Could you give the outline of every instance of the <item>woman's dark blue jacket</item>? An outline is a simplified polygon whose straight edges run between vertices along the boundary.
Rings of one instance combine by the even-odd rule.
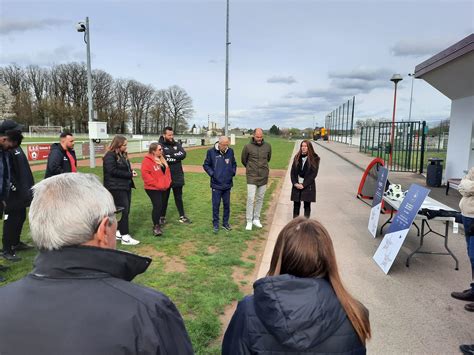
[[[254,284],[254,295],[246,297],[239,303],[224,337],[222,350],[223,354],[321,354],[366,354],[365,349],[328,281],[321,278],[299,278],[287,274],[264,278],[257,280]]]

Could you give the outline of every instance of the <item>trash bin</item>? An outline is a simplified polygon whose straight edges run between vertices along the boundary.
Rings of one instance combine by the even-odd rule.
[[[443,166],[442,165],[443,159],[435,158],[431,158],[427,160],[430,162],[427,168],[426,184],[427,186],[436,187],[441,187]]]
[[[205,139],[201,139],[201,146],[204,146],[205,144]]]

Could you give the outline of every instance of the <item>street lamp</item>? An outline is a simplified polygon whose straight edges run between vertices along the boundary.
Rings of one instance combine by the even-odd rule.
[[[90,50],[90,32],[89,19],[90,18],[86,17],[85,23],[81,21],[76,26],[77,32],[84,32],[84,40],[86,44],[87,52],[87,75],[88,97],[88,119],[89,123],[93,121],[93,117],[94,115],[93,110],[92,87],[91,61]],[[89,128],[89,148],[90,168],[95,168],[95,154],[94,143],[90,136],[90,126]]]
[[[390,81],[394,82],[395,86],[394,95],[393,114],[392,119],[391,136],[390,147],[389,166],[390,168],[392,164],[393,152],[394,139],[395,129],[395,122],[396,102],[397,86],[398,82],[402,81],[403,79],[401,75],[399,74],[394,74],[390,80]]]
[[[413,90],[415,74],[413,73],[409,73],[408,76],[412,77],[411,90],[410,101],[409,112],[409,116],[408,120],[410,123],[411,119],[412,105],[413,94]]]

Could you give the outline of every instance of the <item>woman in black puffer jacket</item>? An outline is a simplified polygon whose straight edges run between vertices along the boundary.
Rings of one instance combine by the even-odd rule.
[[[259,354],[341,354],[366,354],[366,340],[370,339],[371,333],[368,312],[365,307],[351,296],[343,286],[339,274],[331,239],[326,229],[317,221],[300,217],[287,224],[279,234],[273,253],[268,276],[254,282],[254,294],[246,297],[240,301],[224,336],[222,353],[226,355]]]
[[[129,233],[129,215],[131,203],[131,189],[136,187],[132,178],[138,175],[132,168],[127,156],[127,140],[125,136],[117,135],[113,139],[106,153],[103,158],[103,164],[104,186],[113,196],[116,207],[122,207],[122,217],[118,223],[117,232],[116,237],[125,245],[135,245],[140,242],[132,238]]]

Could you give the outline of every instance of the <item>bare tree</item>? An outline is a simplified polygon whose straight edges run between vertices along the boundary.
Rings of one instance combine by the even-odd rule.
[[[43,101],[47,93],[47,87],[49,83],[49,71],[38,66],[29,65],[25,70],[27,80],[36,100],[35,105],[35,112],[33,120],[36,123],[42,122],[43,124],[47,123],[45,117],[45,112],[46,106]]]
[[[87,73],[84,63],[68,63],[45,68],[34,65],[23,68],[15,64],[0,68],[0,84],[4,85],[11,94],[5,94],[6,90],[0,90],[0,109],[3,115],[10,109],[14,118],[27,125],[59,125],[79,133],[87,131],[88,112],[87,93]],[[115,133],[126,133],[131,122],[133,133],[158,133],[166,126],[171,126],[178,132],[187,129],[187,121],[193,114],[192,100],[183,88],[172,86],[165,90],[156,91],[153,87],[134,80],[115,79],[104,70],[94,70],[93,75],[93,94],[94,106],[99,120],[108,122],[109,131]]]
[[[112,76],[104,71],[100,70],[94,70],[92,73],[92,87],[94,104],[94,108],[97,112],[97,116],[96,119],[100,121],[109,121],[109,115],[112,109],[113,97],[113,86],[114,82]]]
[[[151,104],[154,92],[154,88],[149,85],[145,85],[141,83],[134,80],[131,80],[129,84],[130,100],[133,134],[141,134],[145,130],[146,132],[145,126],[147,114]]]
[[[13,96],[19,95],[22,90],[28,90],[28,85],[26,79],[24,70],[16,64],[13,64],[1,69],[0,75],[2,82],[8,86]]]
[[[153,103],[150,111],[152,124],[151,125],[152,132],[155,132],[159,134],[163,131],[164,127],[169,126],[169,113],[167,109],[168,105],[167,104],[167,99],[166,90],[157,90],[154,96]]]
[[[128,114],[127,109],[129,105],[129,91],[130,82],[126,80],[122,79],[118,79],[114,82],[113,89],[113,99],[114,99],[110,115],[109,128],[108,126],[110,132],[119,133],[126,133],[126,124],[128,120]]]
[[[167,106],[167,110],[169,114],[171,120],[171,124],[174,131],[178,132],[187,129],[187,120],[191,118],[194,112],[192,100],[184,89],[175,85],[170,87],[166,90]]]
[[[1,119],[5,119],[14,116],[13,108],[14,100],[15,100],[9,89],[6,85],[0,83],[0,117]]]

